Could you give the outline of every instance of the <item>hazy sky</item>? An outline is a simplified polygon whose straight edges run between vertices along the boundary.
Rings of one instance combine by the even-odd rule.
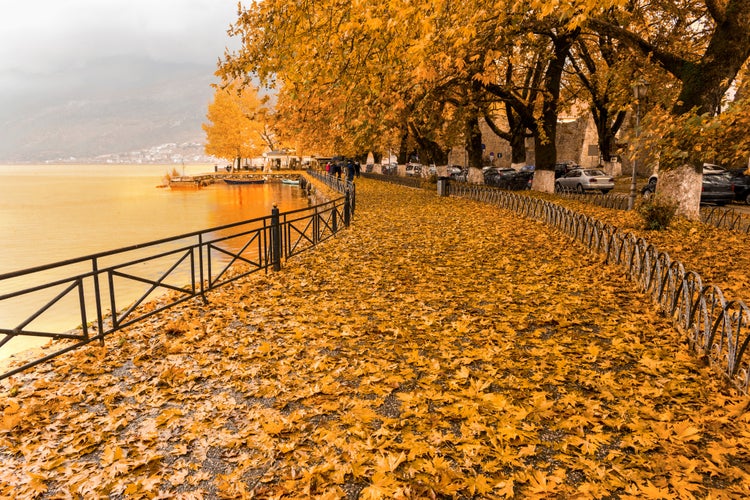
[[[0,22],[0,94],[10,95],[47,88],[55,82],[60,87],[75,79],[75,74],[100,62],[115,57],[125,60],[147,60],[155,62],[204,64],[208,67],[214,66],[227,45],[238,43],[227,36],[226,30],[236,18],[238,0],[3,0]]]

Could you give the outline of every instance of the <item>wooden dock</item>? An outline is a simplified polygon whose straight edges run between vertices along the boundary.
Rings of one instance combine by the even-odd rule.
[[[216,172],[196,175],[175,177],[170,179],[169,184],[169,188],[192,188],[192,189],[205,187],[211,184],[221,182],[225,179],[238,180],[256,180],[263,179],[267,183],[281,183],[283,179],[292,179],[297,180],[302,178],[302,173],[247,173],[239,172],[235,173],[223,172]]]

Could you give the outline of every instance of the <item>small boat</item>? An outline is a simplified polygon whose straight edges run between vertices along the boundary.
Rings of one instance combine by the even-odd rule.
[[[281,184],[294,185],[298,185],[300,184],[300,180],[298,179],[292,179],[282,178],[281,182],[283,183]]]
[[[234,185],[241,184],[261,184],[265,183],[265,179],[261,178],[259,179],[224,179],[225,183]]]

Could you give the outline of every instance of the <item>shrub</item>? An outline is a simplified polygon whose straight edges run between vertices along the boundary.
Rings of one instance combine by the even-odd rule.
[[[642,198],[636,206],[636,210],[644,222],[644,228],[648,230],[666,230],[674,217],[677,210],[677,204],[669,200],[657,195],[653,195],[647,198]]]

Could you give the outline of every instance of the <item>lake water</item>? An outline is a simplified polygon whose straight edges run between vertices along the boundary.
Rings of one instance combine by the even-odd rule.
[[[307,198],[299,188],[280,184],[240,185],[213,184],[200,189],[180,189],[158,188],[166,174],[175,168],[180,175],[186,175],[213,172],[213,165],[168,166],[164,165],[0,165],[0,274],[75,258],[95,253],[269,215],[275,202],[282,212],[308,206]],[[39,343],[15,338],[0,349],[0,358]],[[72,328],[81,323],[79,318],[69,317],[62,311],[44,320],[62,324],[42,326]],[[0,328],[14,328],[11,312],[0,301]]]

